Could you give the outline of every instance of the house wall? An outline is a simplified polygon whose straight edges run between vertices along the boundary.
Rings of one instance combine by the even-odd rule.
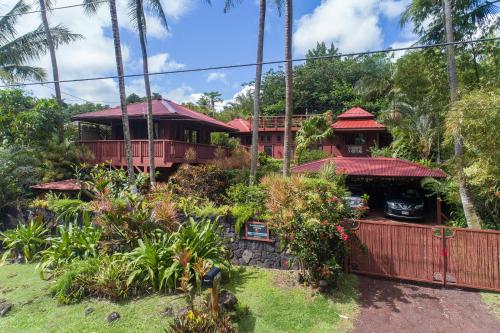
[[[155,139],[173,140],[204,144],[210,144],[210,138],[211,130],[193,122],[185,121],[180,121],[174,120],[172,121],[164,120],[154,121],[154,135]],[[132,140],[144,140],[148,138],[147,127],[147,121],[142,119],[140,120],[130,120],[130,128]],[[112,124],[112,139],[117,140],[123,140],[123,132],[121,122],[116,122]]]
[[[377,146],[379,145],[379,132],[371,131],[345,132],[335,132],[333,140],[327,140],[323,143],[324,150],[328,151],[328,146],[335,146],[340,154],[347,157],[370,157],[370,147]],[[356,135],[362,135],[364,139],[364,143],[358,143],[354,140]]]

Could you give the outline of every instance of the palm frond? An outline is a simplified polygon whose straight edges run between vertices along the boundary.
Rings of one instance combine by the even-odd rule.
[[[38,81],[43,81],[46,77],[46,72],[44,68],[24,65],[7,65],[5,66],[0,66],[0,81],[12,83],[19,81],[31,80]]]
[[[157,17],[159,18],[161,23],[165,28],[165,29],[169,30],[167,19],[160,0],[147,0],[147,4],[148,10],[152,15]]]
[[[16,34],[15,25],[20,14],[23,14],[30,10],[30,6],[24,3],[23,0],[20,0],[15,6],[0,19],[0,43],[4,43],[13,38]]]
[[[95,2],[95,0],[83,0],[82,5],[83,3],[85,13],[88,15],[90,15],[95,14],[100,7],[103,3],[104,2]]]
[[[48,51],[48,45],[45,32],[43,27],[41,24],[38,28],[6,43],[6,44],[0,46],[0,66],[3,64],[23,64],[29,61],[37,59]],[[83,38],[81,35],[72,33],[66,28],[64,26],[58,25],[58,26],[50,28],[55,48],[61,45],[67,44],[78,39]]]

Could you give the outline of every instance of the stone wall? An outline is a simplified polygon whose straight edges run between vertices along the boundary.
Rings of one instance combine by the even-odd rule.
[[[221,227],[223,228],[224,236],[227,241],[227,246],[230,250],[230,258],[233,264],[255,266],[260,267],[282,269],[289,269],[291,264],[291,257],[279,248],[279,241],[272,236],[272,233],[270,237],[272,242],[259,241],[243,239],[243,231],[241,235],[237,235],[235,231],[235,221],[231,218],[227,217],[220,220]]]

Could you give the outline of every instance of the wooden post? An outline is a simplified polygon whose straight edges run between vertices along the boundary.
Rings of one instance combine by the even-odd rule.
[[[443,287],[447,286],[446,285],[447,275],[447,255],[446,236],[446,228],[444,227],[441,228],[442,244],[442,254],[441,252],[443,259],[443,274],[442,272],[443,278]]]
[[[211,305],[212,313],[214,317],[218,316],[219,310],[219,306],[218,289],[216,285],[213,286],[215,287],[210,288],[211,292]]]
[[[442,213],[441,200],[439,196],[437,194],[436,199],[436,209],[437,219],[436,221],[438,225],[441,225],[442,223]]]

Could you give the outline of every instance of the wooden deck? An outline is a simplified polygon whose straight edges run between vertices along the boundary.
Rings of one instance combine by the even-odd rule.
[[[174,164],[181,163],[187,163],[186,156],[186,152],[191,148],[195,153],[195,159],[188,162],[193,163],[206,163],[215,158],[217,149],[221,155],[217,154],[218,157],[222,156],[229,156],[230,152],[229,149],[212,145],[204,144],[195,144],[186,142],[169,140],[155,140],[154,147],[155,167],[170,167]],[[96,140],[92,141],[87,140],[79,142],[88,148],[93,156],[91,163],[109,163],[116,167],[126,166],[125,148],[125,144],[123,140]],[[149,165],[148,140],[132,140],[132,153],[134,166],[141,168],[147,168]]]

